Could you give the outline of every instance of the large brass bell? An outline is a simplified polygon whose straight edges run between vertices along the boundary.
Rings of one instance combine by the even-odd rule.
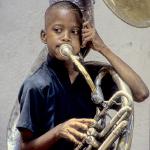
[[[111,9],[114,14],[127,23],[131,25],[136,27],[141,28],[149,27],[150,25],[150,0],[103,0],[107,6]]]

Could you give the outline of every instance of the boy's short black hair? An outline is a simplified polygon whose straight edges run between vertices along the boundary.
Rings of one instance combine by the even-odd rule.
[[[45,13],[45,21],[49,19],[47,18],[51,16],[48,15],[51,9],[53,8],[57,9],[58,8],[64,8],[74,10],[78,13],[80,18],[83,19],[83,15],[80,9],[77,5],[72,2],[68,1],[60,1],[56,2],[50,5],[47,9]],[[82,47],[80,51],[82,55],[84,58],[89,51],[89,48],[87,47],[83,48]],[[45,29],[46,27],[48,23],[45,23]]]
[[[57,2],[56,2],[51,5],[50,4],[50,8],[54,8],[53,7],[57,9],[57,6],[59,8],[63,8],[70,9],[74,10],[80,14],[78,15],[82,18],[83,17],[82,13],[80,9],[75,3],[68,1],[59,1]]]
[[[79,7],[75,4],[69,1],[59,1],[57,2],[56,2],[50,5],[47,9],[45,13],[45,28],[47,28],[48,24],[49,16],[50,18],[49,13],[51,9],[53,9],[62,8],[70,10],[73,10],[78,13],[78,14],[82,21],[83,16],[81,11]]]

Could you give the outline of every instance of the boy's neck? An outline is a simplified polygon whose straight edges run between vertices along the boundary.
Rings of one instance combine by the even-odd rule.
[[[72,83],[73,83],[78,75],[79,73],[75,68],[74,64],[70,61],[66,61],[65,64],[65,66],[68,71],[69,76],[71,84]]]

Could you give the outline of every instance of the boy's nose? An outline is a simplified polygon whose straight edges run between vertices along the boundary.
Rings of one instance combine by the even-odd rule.
[[[66,42],[69,42],[71,40],[70,37],[69,33],[67,31],[65,32],[64,33],[62,40]]]

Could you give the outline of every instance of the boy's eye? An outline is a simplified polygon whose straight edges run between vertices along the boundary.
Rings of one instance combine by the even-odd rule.
[[[61,28],[56,27],[52,29],[56,32],[54,33],[61,33],[62,32],[62,28]]]
[[[80,30],[78,29],[73,29],[72,32],[73,34],[78,35],[80,34]]]

